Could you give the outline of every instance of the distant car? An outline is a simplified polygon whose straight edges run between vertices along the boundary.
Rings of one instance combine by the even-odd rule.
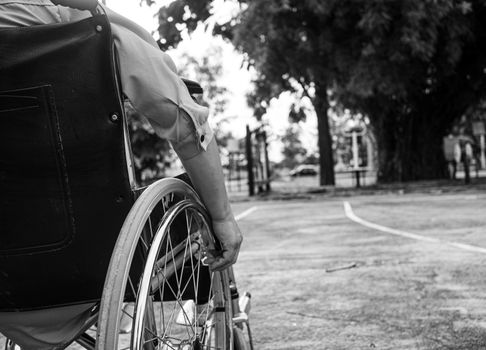
[[[312,165],[299,165],[290,171],[289,174],[291,177],[306,176],[314,176],[318,174],[317,167]]]

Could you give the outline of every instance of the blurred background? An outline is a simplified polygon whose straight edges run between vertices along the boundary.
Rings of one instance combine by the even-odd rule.
[[[151,32],[161,48],[170,54],[184,77],[198,81],[205,90],[201,99],[211,110],[210,121],[216,131],[230,192],[252,195],[269,191],[314,191],[327,188],[357,187],[428,180],[456,180],[469,183],[486,175],[485,146],[486,94],[485,5],[484,1],[271,1],[128,1],[105,1],[108,6],[135,21]],[[180,172],[180,165],[165,142],[157,139],[146,122],[134,115],[132,125],[139,180],[143,182]]]

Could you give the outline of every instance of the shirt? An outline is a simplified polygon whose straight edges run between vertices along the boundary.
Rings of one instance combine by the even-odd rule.
[[[213,133],[207,122],[208,116],[208,109],[196,103],[190,95],[184,83],[177,74],[176,67],[172,59],[158,48],[157,44],[150,34],[133,22],[118,14],[106,8],[107,14],[111,24],[113,37],[120,64],[120,76],[123,93],[129,100],[136,111],[148,119],[159,136],[169,140],[181,159],[189,159],[205,150],[213,137]],[[54,5],[48,0],[0,0],[0,27],[32,26],[42,24],[69,22],[83,19],[92,15],[87,11],[82,11]]]

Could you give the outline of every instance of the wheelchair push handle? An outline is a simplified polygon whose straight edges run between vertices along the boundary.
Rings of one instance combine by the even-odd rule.
[[[87,10],[93,13],[95,13],[97,6],[99,5],[97,0],[51,0],[52,4],[64,6],[81,10]]]

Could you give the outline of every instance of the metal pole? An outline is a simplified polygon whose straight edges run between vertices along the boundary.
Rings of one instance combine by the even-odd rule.
[[[241,190],[241,169],[239,165],[239,161],[240,157],[239,157],[241,153],[239,153],[241,152],[237,153],[237,158],[236,165],[237,183],[237,187],[239,193]]]
[[[228,157],[228,176],[227,180],[228,184],[228,188],[231,192],[232,188],[232,171],[234,160],[233,153],[231,152],[229,152]]]
[[[483,134],[481,135],[480,136],[480,150],[481,154],[480,158],[481,166],[482,169],[486,169],[486,165],[485,148],[485,135]]]
[[[271,175],[270,166],[268,154],[268,149],[267,136],[265,131],[263,131],[263,139],[265,159],[265,163],[266,173],[265,172],[266,180],[266,191],[269,192],[270,192],[271,189],[270,180]]]
[[[367,151],[367,168],[370,170],[374,170],[374,163],[375,165],[374,156],[374,152],[372,140],[370,136],[368,134],[366,139]]]
[[[249,127],[247,124],[246,129],[246,150],[247,164],[248,180],[249,196],[253,196],[255,194],[254,183],[253,162],[252,146],[251,137],[251,132]]]
[[[358,169],[359,165],[358,154],[359,153],[358,146],[358,136],[356,131],[352,131],[352,147],[353,157],[354,169]]]

